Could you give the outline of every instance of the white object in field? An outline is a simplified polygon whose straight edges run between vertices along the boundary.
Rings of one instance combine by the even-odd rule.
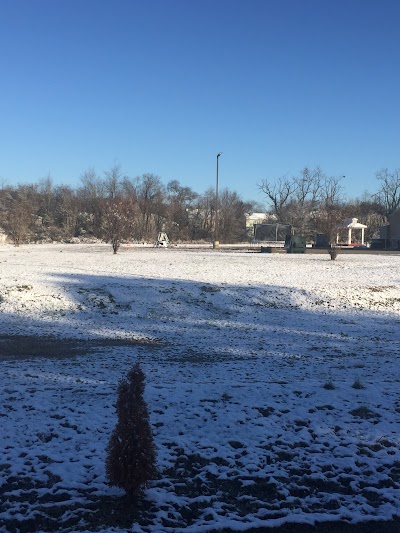
[[[167,234],[164,232],[159,232],[156,243],[157,248],[158,247],[162,246],[163,247],[168,247],[169,245],[169,240]]]

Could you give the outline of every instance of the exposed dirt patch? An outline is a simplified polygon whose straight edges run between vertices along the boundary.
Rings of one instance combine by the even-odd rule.
[[[89,354],[101,348],[108,347],[123,347],[138,346],[157,347],[162,345],[161,341],[157,339],[145,338],[108,338],[80,340],[69,338],[61,338],[53,336],[13,335],[0,335],[0,360],[11,359],[19,359],[35,357],[60,358]]]

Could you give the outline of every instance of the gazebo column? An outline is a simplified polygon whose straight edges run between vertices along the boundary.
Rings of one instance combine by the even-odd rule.
[[[352,228],[349,228],[348,233],[348,243],[350,246],[351,242],[352,232]]]
[[[364,228],[361,228],[361,244],[364,245]]]

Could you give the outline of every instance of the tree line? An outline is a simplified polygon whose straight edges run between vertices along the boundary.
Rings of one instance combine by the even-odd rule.
[[[377,172],[378,191],[374,194],[365,193],[359,198],[349,200],[345,198],[343,182],[345,177],[329,177],[318,167],[311,169],[306,167],[297,176],[274,179],[263,179],[259,186],[261,191],[265,194],[272,214],[277,222],[291,225],[295,233],[306,236],[310,241],[318,233],[325,234],[331,244],[335,243],[338,225],[345,219],[354,217],[367,226],[366,235],[367,241],[378,236],[380,227],[387,224],[388,218],[393,212],[400,208],[400,169],[393,170],[383,169]]]
[[[119,165],[114,165],[100,177],[94,169],[85,170],[80,179],[80,185],[75,188],[64,185],[54,185],[50,176],[34,184],[11,186],[3,185],[0,191],[0,226],[16,245],[25,242],[72,241],[76,239],[100,239],[112,243],[115,252],[123,241],[154,242],[159,231],[166,231],[170,239],[176,242],[209,241],[213,238],[216,204],[216,193],[211,187],[203,194],[199,194],[190,187],[182,185],[178,180],[171,180],[165,186],[159,176],[147,173],[133,179],[124,174]],[[245,213],[262,208],[254,202],[243,200],[239,194],[227,188],[219,192],[218,205],[219,235],[221,242],[240,242],[246,238],[244,221]]]
[[[173,179],[165,185],[159,176],[148,173],[133,179],[125,175],[119,165],[114,165],[100,176],[94,169],[88,169],[81,176],[79,186],[54,185],[50,176],[33,184],[9,186],[4,182],[0,185],[0,226],[16,245],[25,242],[73,242],[80,239],[100,239],[111,243],[115,252],[123,241],[154,242],[159,231],[166,231],[171,240],[177,242],[210,241],[214,236],[216,205],[215,189],[209,188],[203,195]],[[387,223],[387,217],[400,207],[400,169],[393,170],[383,169],[376,173],[378,191],[352,200],[345,200],[343,177],[329,177],[319,167],[312,169],[305,167],[297,176],[274,179],[264,178],[258,185],[266,200],[271,221],[291,225],[294,231],[311,239],[318,233],[326,234],[333,243],[338,225],[344,218],[355,217],[368,226],[366,234],[367,240],[377,235],[379,227]],[[246,201],[236,192],[225,189],[220,191],[218,200],[219,240],[226,243],[243,242],[252,237],[246,233],[245,213],[265,212],[265,208],[255,201]]]

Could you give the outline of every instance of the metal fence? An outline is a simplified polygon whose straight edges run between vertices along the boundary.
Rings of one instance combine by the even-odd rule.
[[[272,242],[285,241],[287,235],[291,235],[292,231],[291,225],[281,224],[254,224],[254,236],[253,240],[259,242]]]

